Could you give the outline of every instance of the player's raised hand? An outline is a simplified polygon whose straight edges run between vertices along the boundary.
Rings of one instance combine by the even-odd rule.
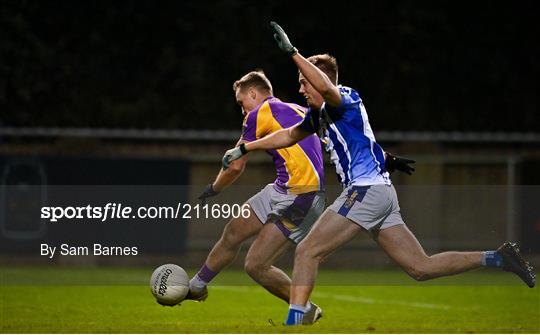
[[[198,198],[202,205],[203,203],[203,206],[206,202],[206,198],[214,196],[220,193],[216,191],[215,191],[212,184],[208,184],[205,188],[202,193]]]
[[[396,170],[412,175],[415,170],[410,164],[413,164],[417,161],[403,157],[393,155],[387,152],[386,151],[386,156],[385,165],[386,169],[389,173],[393,173]]]
[[[231,162],[238,159],[247,153],[247,151],[243,142],[240,146],[234,148],[227,151],[226,152],[222,159],[222,164],[223,170],[227,170],[231,163]]]
[[[274,32],[274,39],[275,39],[277,43],[279,48],[283,51],[292,56],[298,52],[297,48],[294,47],[291,43],[287,35],[283,29],[276,22],[272,21],[271,20],[270,24]]]

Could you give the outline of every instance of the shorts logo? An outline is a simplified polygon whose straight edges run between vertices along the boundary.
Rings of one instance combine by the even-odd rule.
[[[294,225],[297,226],[302,222],[306,215],[302,209],[294,206],[290,207],[289,207],[286,214],[287,216]]]
[[[350,195],[349,196],[345,202],[344,205],[345,208],[350,209],[353,205],[357,196],[358,196],[358,193],[355,189],[354,192]]]

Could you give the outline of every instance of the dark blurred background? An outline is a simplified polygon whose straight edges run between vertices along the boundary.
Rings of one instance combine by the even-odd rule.
[[[251,69],[263,68],[273,83],[276,97],[302,104],[298,90],[296,66],[276,46],[269,28],[269,20],[280,22],[303,55],[328,52],[338,57],[341,83],[357,88],[364,100],[378,141],[387,151],[417,159],[415,174],[411,177],[397,173],[392,176],[406,223],[417,233],[428,252],[456,249],[494,248],[505,240],[519,241],[525,253],[540,255],[540,127],[538,113],[540,44],[537,5],[534,1],[500,2],[415,1],[323,3],[276,0],[270,2],[236,1],[0,1],[0,246],[0,263],[49,262],[35,255],[40,242],[69,235],[74,238],[103,235],[103,226],[81,222],[81,230],[62,230],[39,219],[37,211],[42,204],[53,205],[60,186],[104,185],[131,195],[129,185],[170,185],[174,195],[194,205],[204,186],[215,179],[224,150],[233,147],[240,135],[242,116],[233,96],[232,83]],[[181,253],[183,266],[199,266],[222,231],[225,220],[184,220],[163,240],[130,224],[130,234],[107,227],[108,239],[116,238],[114,232],[141,239],[141,256],[132,261],[135,265],[174,261]],[[240,204],[275,178],[275,167],[265,153],[251,153],[248,167],[232,189],[226,190],[214,201]],[[353,242],[327,262],[339,267],[384,267],[392,264],[368,237]],[[341,190],[327,159],[325,166],[329,204]],[[28,260],[11,256],[26,246],[33,248]],[[90,199],[82,187],[66,200]],[[97,257],[79,261],[111,265],[110,259]],[[164,258],[151,259],[148,254],[164,252]],[[121,256],[116,262],[123,264],[131,260]],[[365,256],[358,260],[358,249]]]
[[[233,100],[232,83],[247,71],[262,67],[273,82],[277,96],[300,103],[295,66],[276,47],[268,27],[270,19],[280,23],[303,54],[329,52],[337,57],[341,68],[340,81],[357,89],[364,98],[374,128],[378,130],[533,131],[539,131],[538,96],[540,47],[538,32],[538,11],[534,1],[498,2],[411,1],[331,3],[322,4],[278,0],[256,3],[252,1],[47,1],[3,0],[0,6],[0,122],[5,126],[208,129],[238,129],[242,118]]]

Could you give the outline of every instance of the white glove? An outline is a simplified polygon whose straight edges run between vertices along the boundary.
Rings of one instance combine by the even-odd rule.
[[[238,159],[247,153],[247,151],[243,142],[240,146],[234,148],[227,151],[226,152],[224,156],[223,155],[222,164],[223,170],[225,170],[230,166],[231,162]]]

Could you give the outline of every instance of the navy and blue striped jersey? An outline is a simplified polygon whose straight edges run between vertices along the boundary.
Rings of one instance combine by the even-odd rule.
[[[325,103],[320,111],[309,109],[304,119],[300,124],[301,128],[312,133],[318,133],[322,141],[326,146],[326,151],[330,153],[331,160],[336,169],[338,178],[344,187],[352,185],[364,186],[382,184],[391,184],[389,173],[385,170],[384,153],[382,149],[377,143],[370,125],[367,113],[359,94],[354,89],[339,85],[339,89],[342,97],[341,106],[333,107]]]

